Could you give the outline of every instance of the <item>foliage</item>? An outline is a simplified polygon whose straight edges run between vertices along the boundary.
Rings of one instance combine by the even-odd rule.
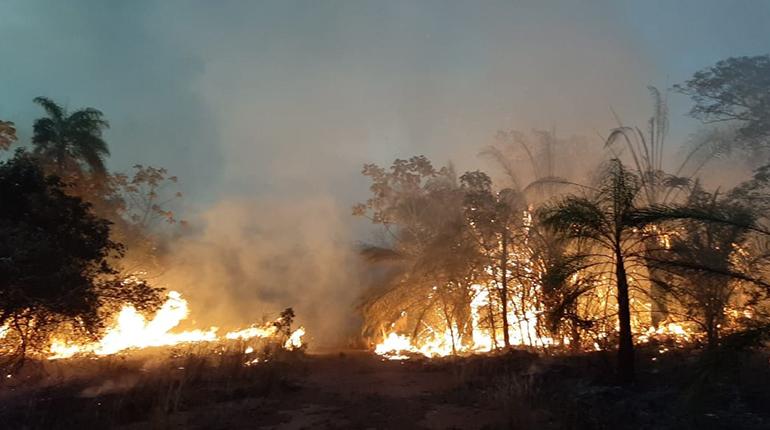
[[[0,120],[0,150],[7,150],[11,144],[17,140],[15,126],[13,122],[5,121]]]
[[[611,272],[615,279],[615,291],[617,295],[619,330],[618,364],[621,381],[632,382],[634,371],[634,349],[631,328],[631,315],[629,281],[627,273],[628,265],[634,257],[633,243],[638,239],[638,223],[634,222],[634,214],[637,210],[637,201],[642,188],[640,178],[627,170],[619,160],[613,159],[606,165],[600,180],[601,184],[592,197],[568,196],[542,208],[539,216],[543,225],[587,246],[596,266],[605,266],[612,267]]]
[[[371,178],[373,197],[354,207],[354,214],[367,217],[375,223],[384,225],[389,235],[383,245],[363,247],[364,254],[380,263],[397,264],[390,274],[385,276],[381,284],[364,299],[363,309],[366,323],[363,331],[369,335],[376,335],[377,330],[390,325],[406,316],[408,328],[416,334],[425,328],[424,321],[429,320],[447,328],[454,339],[469,328],[469,305],[471,298],[470,286],[473,281],[472,269],[477,258],[468,238],[462,211],[463,196],[451,167],[435,169],[426,157],[420,156],[405,160],[396,160],[389,170],[370,164],[365,166],[363,174]]]
[[[23,356],[26,352],[41,349],[52,331],[66,326],[75,335],[93,336],[98,333],[111,310],[125,303],[131,303],[141,310],[148,310],[160,304],[160,290],[140,281],[125,282],[116,277],[116,271],[110,264],[110,258],[121,255],[123,247],[109,238],[109,222],[93,215],[89,206],[80,199],[67,194],[64,186],[58,178],[45,175],[30,155],[18,150],[15,157],[0,165],[0,226],[0,326],[6,326],[9,331],[4,340],[16,345],[15,357]]]
[[[173,192],[170,196],[163,193],[172,184],[177,184],[179,179],[175,176],[170,176],[165,168],[158,168],[151,166],[135,165],[133,175],[128,175],[120,173],[112,175],[111,184],[116,191],[118,198],[122,199],[121,214],[124,219],[141,228],[148,229],[153,227],[159,221],[171,224],[182,222],[176,218],[172,210],[167,209],[168,204],[182,196],[181,192]]]
[[[109,155],[109,149],[102,137],[103,130],[109,127],[109,123],[104,119],[101,111],[91,108],[80,109],[70,114],[64,107],[45,97],[38,97],[33,100],[44,109],[47,116],[34,121],[32,142],[35,148],[35,153],[41,160],[61,177],[67,171],[83,176],[83,168],[87,168],[93,174],[102,175],[106,173],[104,158]]]
[[[738,134],[747,145],[757,145],[770,135],[770,55],[751,56],[733,57],[722,60],[711,66],[695,73],[692,78],[682,84],[674,86],[676,90],[691,97],[694,103],[689,115],[708,123],[725,122],[739,122]]]
[[[516,277],[522,285],[517,292],[526,293],[530,290],[524,287],[523,260],[529,260],[527,243],[528,231],[527,206],[522,193],[510,188],[506,188],[496,193],[492,191],[490,178],[482,172],[476,171],[466,173],[460,177],[464,193],[464,209],[467,222],[481,254],[486,258],[488,270],[491,274],[493,288],[500,306],[499,312],[490,311],[490,318],[493,328],[497,313],[500,316],[504,347],[510,347],[509,321],[510,285]],[[526,318],[521,312],[516,312],[520,321]],[[520,297],[520,305],[525,297]]]
[[[681,312],[678,316],[695,323],[706,335],[708,346],[712,349],[718,344],[721,332],[733,329],[735,324],[730,324],[728,310],[731,305],[741,317],[755,294],[751,287],[757,287],[745,273],[750,273],[746,249],[754,218],[752,211],[745,207],[715,193],[708,193],[696,184],[689,197],[686,207],[691,213],[704,212],[715,222],[702,222],[703,216],[695,216],[677,223],[677,227],[669,229],[667,250],[658,254],[661,258],[653,258],[650,264],[677,277],[660,286],[671,292],[672,298],[678,302]],[[738,312],[736,307],[742,307],[743,312]]]

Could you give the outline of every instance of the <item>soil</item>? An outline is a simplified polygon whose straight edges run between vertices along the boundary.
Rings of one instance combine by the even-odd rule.
[[[291,381],[289,389],[265,398],[243,399],[212,404],[208,407],[176,413],[168,428],[275,429],[297,430],[304,429],[483,429],[500,428],[504,416],[498,411],[483,408],[473,404],[474,399],[457,396],[458,377],[448,366],[435,366],[423,360],[390,361],[364,351],[348,351],[334,354],[311,354],[306,357],[304,377]],[[124,428],[131,429],[151,428],[150,423],[135,423]]]

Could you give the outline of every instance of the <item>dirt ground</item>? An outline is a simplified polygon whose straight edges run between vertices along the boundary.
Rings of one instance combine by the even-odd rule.
[[[458,358],[389,361],[364,350],[320,353],[284,352],[254,366],[244,365],[244,354],[193,353],[187,354],[151,352],[106,358],[45,362],[42,369],[19,374],[0,385],[0,429],[113,429],[140,430],[212,429],[544,429],[631,429],[650,428],[665,430],[747,429],[760,430],[770,429],[768,354],[764,350],[715,355],[694,351],[673,351],[661,356],[656,348],[639,351],[638,383],[627,387],[616,385],[611,354],[601,352],[571,356],[548,356],[513,350],[504,353]]]
[[[458,383],[458,376],[446,368],[426,367],[422,362],[384,360],[369,353],[347,353],[313,357],[307,381],[298,389],[296,407],[285,410],[288,421],[264,428],[287,429],[320,428],[356,428],[389,429],[423,428],[428,429],[479,429],[494,426],[497,413],[469,405],[453,404],[451,393]]]
[[[241,399],[223,403],[219,402],[208,407],[177,413],[168,428],[277,429],[297,430],[302,429],[468,429],[501,428],[502,414],[498,411],[483,408],[456,392],[460,377],[450,367],[432,365],[422,361],[389,361],[364,351],[347,351],[334,353],[307,355],[304,376],[293,380],[288,390],[263,398]],[[137,429],[150,427],[149,423],[137,423],[124,428]]]

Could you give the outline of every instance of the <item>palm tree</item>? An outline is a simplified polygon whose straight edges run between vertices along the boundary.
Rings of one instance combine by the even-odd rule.
[[[81,174],[84,167],[88,168],[92,174],[101,175],[106,173],[104,158],[110,154],[107,144],[102,137],[103,130],[109,126],[101,111],[91,108],[84,108],[69,114],[64,107],[45,97],[37,97],[33,101],[44,108],[47,116],[36,120],[33,127],[33,136],[32,141],[35,147],[35,154],[52,167],[59,176],[69,173]]]
[[[616,115],[618,126],[612,130],[605,142],[605,147],[609,149],[613,157],[619,159],[626,150],[640,183],[640,198],[646,206],[666,206],[676,202],[681,190],[688,188],[694,178],[705,166],[711,160],[729,149],[726,145],[727,140],[718,133],[701,134],[672,175],[664,170],[664,162],[667,145],[668,121],[668,109],[666,97],[654,85],[647,88],[653,100],[653,113],[648,121],[646,130],[624,125]],[[667,317],[666,292],[661,286],[666,283],[666,274],[653,265],[647,265],[650,281],[649,296],[651,300],[651,323],[656,326]],[[661,255],[654,255],[661,248],[656,235],[648,235],[643,244],[649,257],[659,259]]]
[[[602,264],[613,263],[618,309],[619,331],[618,367],[621,383],[632,383],[634,376],[634,347],[632,338],[629,290],[629,282],[627,274],[627,259],[630,247],[638,238],[638,224],[634,222],[637,209],[636,204],[641,187],[640,178],[627,170],[619,160],[613,159],[606,166],[602,178],[602,184],[592,197],[569,196],[543,207],[539,214],[540,221],[544,226],[595,249],[591,254],[597,258],[596,267]]]

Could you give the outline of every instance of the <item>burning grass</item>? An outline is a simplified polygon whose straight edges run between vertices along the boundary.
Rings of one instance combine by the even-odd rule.
[[[305,333],[304,326],[292,331],[292,326],[295,314],[291,308],[286,308],[277,319],[234,330],[219,336],[217,327],[181,331],[176,328],[189,316],[190,312],[187,301],[177,291],[169,291],[166,300],[150,319],[130,305],[125,305],[117,314],[112,323],[97,341],[67,338],[66,331],[52,334],[48,349],[28,351],[32,357],[53,360],[67,359],[78,356],[108,356],[124,351],[131,351],[152,348],[185,345],[192,347],[209,344],[215,349],[226,343],[226,349],[239,342],[245,345],[242,350],[247,353],[254,351],[254,347],[248,344],[252,340],[268,339],[272,342],[278,342],[284,350],[302,349],[305,345],[302,339]],[[9,368],[10,375],[23,362],[13,361],[13,351],[18,349],[19,340],[9,335],[8,327],[0,327],[0,338],[3,348],[0,354],[11,357]]]

